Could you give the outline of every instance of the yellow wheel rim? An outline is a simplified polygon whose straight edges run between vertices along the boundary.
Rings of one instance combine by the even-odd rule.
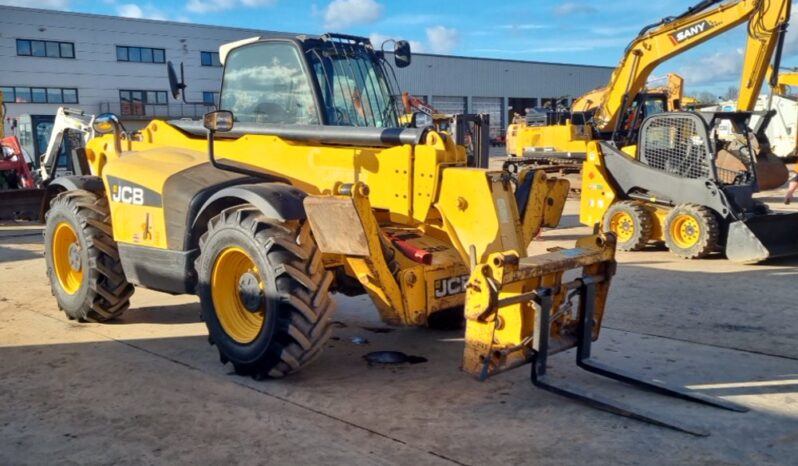
[[[626,212],[617,212],[610,218],[610,228],[611,232],[615,233],[619,242],[626,242],[632,239],[635,233],[634,221],[631,215]]]
[[[670,228],[670,234],[673,241],[679,248],[688,249],[698,243],[701,233],[701,228],[699,223],[693,216],[686,214],[679,214],[672,222]]]
[[[61,222],[56,227],[52,241],[52,250],[53,264],[56,276],[61,287],[67,294],[73,295],[80,289],[83,279],[83,266],[81,256],[81,248],[75,231],[69,223],[65,222]]]
[[[259,334],[265,322],[265,316],[263,298],[263,284],[261,280],[255,263],[245,251],[237,247],[230,247],[223,250],[216,258],[211,276],[211,295],[216,315],[224,331],[235,341],[242,344],[248,344],[255,340]]]

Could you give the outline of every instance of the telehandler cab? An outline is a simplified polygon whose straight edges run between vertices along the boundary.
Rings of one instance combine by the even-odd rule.
[[[542,227],[557,226],[568,191],[568,181],[548,178],[542,171],[523,171],[516,190],[508,173],[468,167],[465,151],[449,135],[427,128],[399,127],[390,68],[381,52],[375,51],[366,38],[328,34],[320,37],[254,38],[220,47],[224,67],[220,111],[210,113],[200,122],[155,120],[139,132],[127,133],[114,115],[104,114],[93,120],[97,136],[84,148],[93,176],[56,178],[47,188],[51,200],[45,232],[47,270],[58,305],[73,319],[102,321],[117,317],[127,309],[135,285],[176,294],[199,294],[202,316],[223,363],[231,362],[237,373],[276,378],[300,370],[318,356],[331,332],[332,292],[369,295],[386,324],[424,327],[453,310],[466,320],[463,370],[482,379],[531,361],[535,385],[592,403],[600,408],[699,435],[706,433],[660,415],[644,414],[618,402],[596,398],[578,389],[554,386],[545,379],[547,355],[577,347],[580,367],[660,392],[730,409],[742,409],[706,396],[615,373],[590,361],[590,342],[597,338],[614,269],[615,237],[611,234],[595,234],[578,239],[576,247],[529,257],[526,248]],[[396,43],[396,66],[409,65],[410,53],[407,43]],[[172,85],[176,95],[186,86],[182,82]]]

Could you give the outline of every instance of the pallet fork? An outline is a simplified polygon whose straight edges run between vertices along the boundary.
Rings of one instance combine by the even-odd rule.
[[[648,423],[698,436],[709,436],[708,431],[686,424],[677,419],[640,409],[619,401],[609,399],[567,383],[554,383],[547,377],[546,366],[548,355],[553,290],[549,288],[541,288],[535,292],[536,296],[534,303],[536,319],[532,358],[531,381],[537,387],[553,393],[583,402],[595,408]],[[594,307],[596,291],[596,284],[605,278],[588,276],[577,279],[575,291],[579,296],[579,324],[577,333],[576,362],[579,367],[590,372],[664,395],[738,412],[747,412],[747,408],[740,405],[681,387],[671,387],[659,381],[643,379],[623,370],[614,368],[591,359],[591,351],[594,322]]]

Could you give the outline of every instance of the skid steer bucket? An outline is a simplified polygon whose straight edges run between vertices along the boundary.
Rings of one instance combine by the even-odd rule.
[[[0,221],[19,220],[25,220],[38,221],[45,190],[43,189],[14,189],[0,191]]]
[[[726,245],[726,256],[733,261],[747,264],[760,262],[770,259],[794,255],[798,255],[798,213],[790,213],[788,214],[774,214],[755,216],[745,220],[741,220],[730,223]]]

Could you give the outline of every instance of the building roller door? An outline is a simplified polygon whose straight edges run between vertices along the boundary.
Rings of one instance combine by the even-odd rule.
[[[433,96],[431,104],[437,110],[445,114],[460,114],[465,113],[466,105],[466,97],[446,96]]]
[[[503,132],[504,126],[502,119],[502,99],[499,97],[472,97],[472,113],[480,114],[485,113],[490,115],[490,132],[492,138],[499,135]]]

